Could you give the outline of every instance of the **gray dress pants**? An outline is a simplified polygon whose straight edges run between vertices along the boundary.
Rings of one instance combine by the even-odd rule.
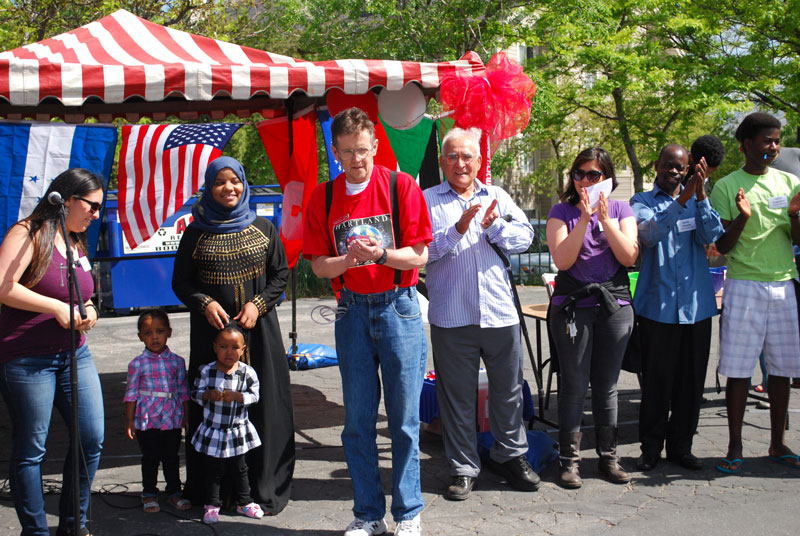
[[[434,359],[438,404],[443,430],[445,453],[449,461],[451,476],[464,476],[477,477],[480,471],[480,461],[477,450],[477,398],[480,361],[482,356],[489,383],[489,414],[490,428],[495,441],[490,450],[491,459],[502,463],[527,452],[528,446],[522,415],[522,389],[523,377],[520,326],[516,325],[498,328],[482,328],[476,325],[453,328],[441,328],[431,324],[431,337]]]

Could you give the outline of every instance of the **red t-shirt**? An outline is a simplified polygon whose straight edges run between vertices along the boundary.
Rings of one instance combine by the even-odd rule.
[[[338,256],[346,254],[348,244],[357,238],[374,237],[384,248],[397,249],[423,242],[427,245],[432,239],[432,230],[427,208],[420,188],[408,174],[398,172],[397,185],[400,229],[401,235],[398,239],[393,236],[391,213],[390,170],[380,165],[375,165],[368,185],[364,191],[354,195],[346,195],[345,175],[341,174],[333,181],[333,193],[330,214],[326,216],[325,183],[319,184],[312,193],[307,210],[303,244],[303,256],[308,259],[314,256]],[[343,275],[346,288],[360,294],[386,292],[394,287],[394,269],[383,265],[377,265],[372,262],[345,270]],[[402,270],[401,287],[415,286],[418,280],[418,270]],[[337,291],[337,284],[337,277],[333,282]]]

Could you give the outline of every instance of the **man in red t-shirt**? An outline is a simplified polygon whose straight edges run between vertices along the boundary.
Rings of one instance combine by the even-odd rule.
[[[427,261],[427,245],[432,239],[431,223],[421,190],[409,175],[397,172],[394,204],[391,170],[373,163],[377,145],[373,124],[361,109],[351,108],[337,114],[332,125],[332,152],[346,170],[330,184],[318,184],[309,202],[304,233],[303,255],[311,260],[313,272],[319,277],[330,278],[340,291],[335,333],[346,417],[342,441],[354,491],[354,520],[346,529],[345,536],[372,536],[386,533],[385,499],[379,472],[376,427],[381,388],[377,371],[380,366],[392,447],[392,515],[397,524],[394,534],[404,536],[421,535],[420,514],[424,505],[421,493],[419,465],[419,401],[427,359],[427,344],[416,294],[418,271]],[[397,226],[393,225],[393,204],[396,208]]]

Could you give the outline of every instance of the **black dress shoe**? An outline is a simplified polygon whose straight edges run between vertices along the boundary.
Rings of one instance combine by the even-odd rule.
[[[459,501],[467,499],[475,483],[475,478],[462,475],[454,477],[453,483],[449,487],[445,495],[448,500]]]
[[[659,460],[659,456],[652,456],[644,453],[636,460],[636,469],[642,472],[646,472],[654,469],[658,464]]]
[[[540,479],[531,466],[523,454],[517,457],[502,463],[496,462],[490,458],[487,467],[494,472],[505,478],[509,485],[515,489],[522,491],[535,491],[539,489]]]
[[[687,453],[679,456],[672,456],[668,457],[668,460],[673,463],[675,463],[686,469],[694,471],[699,471],[703,469],[703,462],[691,453]]]

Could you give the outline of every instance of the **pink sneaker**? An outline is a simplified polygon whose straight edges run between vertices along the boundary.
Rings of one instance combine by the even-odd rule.
[[[259,504],[252,502],[244,506],[237,506],[236,509],[237,513],[239,513],[251,518],[256,519],[260,519],[263,517],[264,513]]]
[[[208,524],[215,524],[219,522],[219,515],[220,507],[209,505],[204,505],[204,510],[203,523]]]

